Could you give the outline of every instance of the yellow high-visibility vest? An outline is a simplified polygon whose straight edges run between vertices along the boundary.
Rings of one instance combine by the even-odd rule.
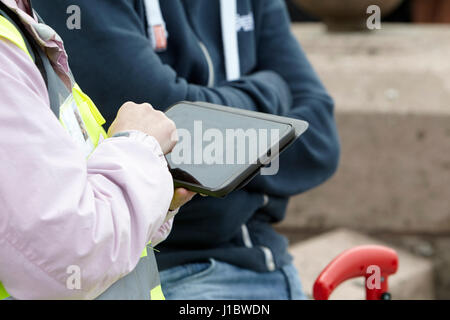
[[[69,132],[76,142],[84,145],[87,157],[96,148],[101,140],[107,138],[107,134],[102,126],[106,122],[101,114],[91,99],[82,91],[78,85],[74,82],[71,94],[67,98],[63,104],[59,107],[59,119],[64,128]],[[146,247],[141,255],[141,259],[135,272],[140,272],[139,277],[143,280],[148,279],[148,283],[149,289],[145,296],[136,294],[135,292],[127,294],[122,288],[131,286],[122,286],[123,283],[128,281],[137,280],[136,275],[130,275],[121,279],[110,288],[102,295],[105,299],[109,299],[135,297],[140,300],[147,297],[153,300],[164,300],[164,296],[160,285],[158,272],[153,250],[148,251]],[[0,14],[0,41],[9,41],[18,47],[34,61],[32,56],[27,47],[26,41],[16,26],[9,20]],[[78,136],[71,127],[70,117],[65,116],[66,114],[75,115],[75,120],[79,127]],[[0,281],[0,300],[2,300],[11,297],[10,296]],[[143,285],[138,282],[140,289]],[[77,116],[83,120],[77,119]]]

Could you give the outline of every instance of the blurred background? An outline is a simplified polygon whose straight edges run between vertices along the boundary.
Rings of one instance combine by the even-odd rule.
[[[291,240],[291,252],[302,277],[306,291],[310,291],[315,278],[331,259],[343,250],[360,244],[382,243],[397,249],[401,258],[399,272],[389,280],[393,299],[450,299],[450,0],[286,0],[293,22],[293,31],[336,102],[336,116],[342,143],[342,154],[340,167],[336,175],[321,187],[292,199],[286,221],[276,227]],[[364,298],[364,284],[358,279],[341,286],[332,297],[348,299]],[[366,25],[367,17],[366,8],[372,4],[379,5],[383,16],[380,30],[369,31]]]
[[[384,17],[383,21],[390,22],[413,23],[450,23],[450,1],[446,0],[404,0],[395,8]],[[304,8],[300,7],[302,1],[286,0],[287,5],[293,22],[316,22],[321,20],[321,18],[305,10]],[[377,1],[370,1],[374,4]],[[322,1],[315,1],[320,3]]]

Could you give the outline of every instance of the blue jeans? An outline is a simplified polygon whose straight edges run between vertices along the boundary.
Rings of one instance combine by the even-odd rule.
[[[291,264],[286,266],[279,270],[272,272],[260,273],[250,270],[244,269],[222,262],[212,259],[207,262],[193,263],[179,266],[160,272],[161,282],[162,287],[165,297],[169,300],[302,300],[307,299],[301,288],[301,283],[296,268]]]

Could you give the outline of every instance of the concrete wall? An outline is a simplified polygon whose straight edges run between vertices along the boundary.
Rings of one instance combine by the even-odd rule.
[[[332,229],[343,227],[361,231],[433,259],[435,266],[435,283],[437,298],[450,298],[450,90],[450,26],[383,25],[383,29],[374,33],[327,34],[319,24],[293,25],[294,33],[302,44],[310,59],[336,101],[336,115],[342,143],[342,159],[338,172],[329,182],[316,189],[292,199],[287,220],[278,227],[294,241]]]

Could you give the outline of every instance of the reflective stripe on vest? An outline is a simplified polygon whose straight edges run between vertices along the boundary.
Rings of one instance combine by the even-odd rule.
[[[164,296],[161,289],[158,271],[153,249],[149,249],[145,248],[141,254],[141,258],[136,268],[132,272],[115,283],[101,295],[96,299],[140,299],[164,300]],[[60,107],[58,116],[62,125],[71,133],[68,127],[70,120],[64,119],[63,108],[69,108],[71,99],[73,99],[75,106],[74,114],[78,113],[82,121],[75,117],[79,127],[82,137],[87,135],[92,143],[92,150],[85,149],[87,157],[97,147],[102,138],[107,138],[107,135],[102,126],[105,122],[105,120],[93,102],[80,88],[75,82],[72,91]],[[22,50],[33,60],[22,35],[13,23],[0,14],[0,39],[10,41]],[[6,299],[10,296],[0,281],[0,300]]]
[[[32,59],[30,53],[29,53],[24,40],[20,33],[14,25],[5,18],[4,17],[0,15],[0,37],[4,39],[8,40],[12,42],[21,49]]]

